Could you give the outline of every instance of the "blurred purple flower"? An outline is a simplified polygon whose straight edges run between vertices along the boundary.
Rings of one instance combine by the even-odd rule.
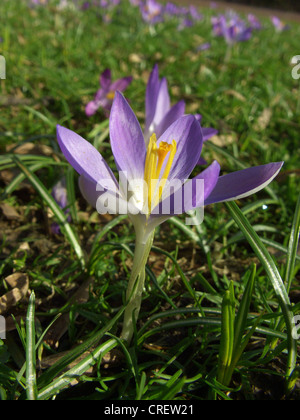
[[[186,28],[191,27],[194,25],[194,22],[190,19],[186,17],[184,18],[183,18],[179,24],[178,23],[177,30],[180,31]]]
[[[87,116],[89,117],[95,114],[97,110],[101,107],[108,117],[111,108],[115,93],[117,90],[123,92],[128,86],[132,80],[132,76],[121,78],[113,82],[111,80],[111,72],[108,68],[100,75],[100,88],[97,92],[93,101],[90,101],[86,106],[85,111]]]
[[[235,13],[231,12],[226,15],[221,15],[217,17],[212,18],[213,31],[216,36],[220,36],[225,38],[226,42],[231,45],[237,42],[246,41],[250,39],[252,34],[252,28],[247,26],[245,22]]]
[[[189,13],[191,17],[194,21],[201,21],[203,18],[203,16],[194,5],[190,5],[189,8]]]
[[[164,7],[159,3],[155,0],[146,0],[145,2],[140,5],[140,10],[144,21],[152,25],[163,21],[163,17]]]
[[[271,22],[272,22],[277,32],[282,32],[287,30],[290,29],[290,26],[286,24],[286,23],[282,21],[276,16],[272,16],[271,18]]]
[[[252,14],[248,14],[248,21],[250,25],[251,28],[255,30],[258,30],[262,29],[262,25],[258,18],[254,15]]]
[[[207,42],[208,43],[204,43],[198,46],[196,50],[198,51],[196,52],[199,52],[207,50],[211,48],[211,43]]]
[[[67,220],[69,222],[71,222],[71,217],[69,213],[71,211],[67,208],[68,204],[67,191],[66,186],[66,182],[65,178],[63,178],[53,187],[51,195],[54,199],[61,209],[63,209],[65,214],[68,215]],[[58,223],[55,222],[51,224],[51,231],[53,234],[57,234],[57,235],[61,233],[60,227]]]

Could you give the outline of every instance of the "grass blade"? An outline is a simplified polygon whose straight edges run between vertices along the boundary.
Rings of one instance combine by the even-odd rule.
[[[84,373],[98,361],[100,357],[102,357],[108,352],[118,345],[117,340],[111,339],[103,343],[99,346],[93,351],[85,358],[73,367],[40,391],[39,395],[39,399],[43,400],[48,399],[55,395],[60,391],[66,387],[76,378],[80,376]]]
[[[37,400],[36,372],[36,357],[35,334],[35,295],[33,291],[30,297],[26,320],[26,392],[28,400]]]
[[[300,218],[300,193],[299,195],[297,203],[293,222],[289,241],[287,258],[285,276],[284,281],[288,291],[289,291],[294,277],[295,262],[296,260],[298,246],[299,240]]]
[[[228,202],[230,203],[225,203],[228,210],[229,210],[230,214],[244,234],[248,242],[259,259],[267,274],[277,297],[285,320],[287,332],[288,358],[286,372],[286,377],[289,378],[296,366],[297,348],[297,343],[292,334],[294,325],[293,320],[293,313],[291,309],[291,304],[285,286],[278,270],[272,258],[257,234],[256,233],[235,202]]]
[[[233,348],[234,340],[234,329],[235,311],[234,296],[233,285],[231,282],[230,289],[226,291],[222,303],[222,308],[221,331],[221,338],[219,355],[218,368],[218,381],[223,384],[226,385],[224,382],[227,370],[231,363],[232,357]]]

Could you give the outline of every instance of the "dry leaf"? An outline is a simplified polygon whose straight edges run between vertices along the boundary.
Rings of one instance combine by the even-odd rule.
[[[254,126],[254,130],[257,131],[261,131],[265,130],[268,126],[271,120],[273,113],[271,109],[269,108],[265,108],[262,113],[258,119],[256,124]]]
[[[29,142],[18,146],[15,144],[9,145],[6,147],[6,151],[9,152],[13,150],[14,153],[23,155],[30,154],[40,155],[49,156],[53,155],[53,150],[51,147],[44,145],[40,144],[36,144]]]
[[[216,135],[211,138],[210,141],[211,142],[216,145],[220,147],[225,147],[231,144],[236,142],[237,140],[236,136],[232,134],[228,134],[230,135]]]
[[[231,89],[230,89],[226,91],[225,90],[225,94],[232,96],[236,98],[242,102],[246,102],[246,100],[245,96],[244,96],[240,93],[235,90]]]
[[[24,298],[27,294],[29,286],[29,279],[27,275],[23,273],[14,273],[3,280],[13,289],[0,297],[0,314],[6,313],[11,307],[16,305],[20,300]]]
[[[6,219],[11,220],[16,220],[20,218],[21,217],[17,211],[16,212],[15,208],[6,203],[2,203],[1,202],[0,207]]]

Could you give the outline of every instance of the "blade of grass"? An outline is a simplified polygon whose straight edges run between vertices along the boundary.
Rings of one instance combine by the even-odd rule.
[[[265,270],[273,287],[275,293],[277,297],[285,320],[287,331],[287,335],[288,357],[286,371],[286,377],[288,380],[296,366],[297,348],[297,343],[293,336],[292,332],[294,327],[293,320],[293,313],[291,309],[291,305],[285,286],[278,270],[272,258],[257,234],[256,233],[235,202],[230,202],[225,204],[230,214],[244,234],[248,242],[259,259]]]
[[[36,400],[37,398],[36,371],[36,356],[35,333],[35,295],[33,291],[30,297],[26,320],[26,392],[28,400]]]
[[[44,400],[48,399],[57,394],[63,389],[69,385],[74,379],[79,377],[87,371],[91,367],[96,364],[100,357],[102,357],[108,352],[118,345],[117,340],[111,339],[103,343],[99,346],[89,355],[77,364],[47,386],[40,391],[38,395],[38,399]]]
[[[119,311],[114,317],[114,318],[107,323],[101,330],[97,332],[91,337],[78,346],[71,350],[54,364],[45,372],[38,378],[38,386],[41,388],[47,388],[48,384],[71,363],[80,356],[91,347],[99,343],[99,342],[106,333],[106,332],[110,331],[122,315],[125,309],[124,305]]]
[[[231,281],[229,290],[226,291],[222,302],[221,334],[220,348],[219,352],[218,369],[218,373],[217,377],[219,382],[226,385],[225,380],[226,372],[231,363],[234,341],[234,331],[235,309],[233,284]]]
[[[286,266],[284,282],[289,293],[294,276],[295,263],[296,259],[298,246],[299,242],[300,217],[300,194],[299,194],[295,212],[289,241]]]
[[[74,222],[78,222],[78,216],[76,206],[75,184],[75,173],[74,169],[70,166],[67,171],[66,178],[66,184],[68,200],[71,217]]]

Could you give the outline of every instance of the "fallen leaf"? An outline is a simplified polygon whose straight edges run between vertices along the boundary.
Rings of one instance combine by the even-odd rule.
[[[262,131],[266,129],[270,123],[273,113],[271,109],[269,108],[265,108],[262,113],[258,119],[256,123],[253,127],[255,131]]]
[[[1,209],[6,219],[11,220],[15,220],[20,219],[21,216],[20,215],[15,209],[15,208],[10,205],[6,203],[1,203],[0,205],[0,209]]]
[[[38,144],[36,144],[29,142],[17,146],[16,144],[12,144],[7,146],[6,149],[7,152],[11,152],[11,151],[16,154],[26,155],[27,154],[32,154],[39,155],[50,156],[54,153],[52,148],[46,145]]]
[[[242,94],[235,90],[231,89],[230,89],[226,91],[225,90],[225,94],[232,96],[236,98],[242,102],[246,102],[246,98]]]
[[[15,305],[26,296],[29,288],[29,279],[27,275],[23,273],[14,273],[3,280],[13,289],[0,297],[0,313],[1,315],[7,312],[11,307]]]

